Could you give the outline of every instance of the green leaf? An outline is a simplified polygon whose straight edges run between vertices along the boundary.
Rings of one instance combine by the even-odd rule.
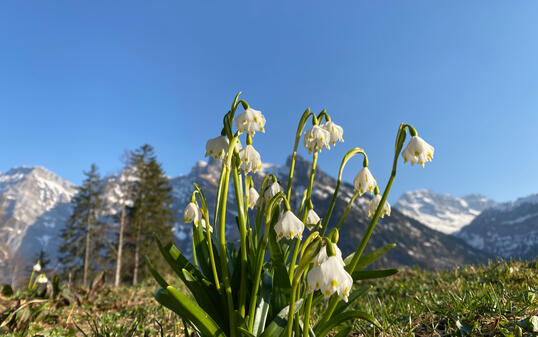
[[[356,271],[361,270],[365,268],[379,258],[395,247],[396,247],[396,244],[387,244],[365,255],[360,257],[355,269]],[[346,257],[344,261],[347,267],[351,262],[353,258],[354,253],[353,253]]]
[[[333,315],[330,320],[325,323],[321,325],[316,326],[314,330],[316,336],[325,336],[330,330],[343,323],[347,321],[356,319],[357,318],[363,319],[373,324],[380,329],[381,329],[380,323],[377,320],[377,319],[370,314],[364,311],[360,310],[352,310],[344,312],[339,315]]]
[[[251,333],[246,329],[241,327],[238,328],[238,329],[240,333],[244,336],[251,337],[257,337]]]
[[[268,272],[266,270],[263,275],[260,292],[260,297],[259,297],[254,317],[253,330],[254,335],[257,336],[261,335],[264,329],[270,305],[272,286],[272,280]]]
[[[355,271],[352,275],[354,281],[370,279],[381,278],[389,276],[394,274],[398,272],[398,270],[396,269],[388,269],[384,270],[367,270]]]
[[[165,289],[159,289],[155,296],[156,300],[160,303],[173,311],[180,316],[188,321],[199,330],[202,336],[218,336],[225,337],[226,335],[222,329],[211,317],[211,316],[186,296],[173,287],[169,286]]]
[[[267,327],[261,336],[262,337],[271,337],[280,336],[286,327],[289,310],[289,304],[279,312],[273,320]],[[303,299],[301,299],[295,302],[295,313],[301,308]]]
[[[169,287],[168,286],[168,284],[164,279],[155,269],[150,259],[146,256],[145,257],[146,261],[146,265],[147,265],[150,271],[150,272],[159,285],[163,288]]]

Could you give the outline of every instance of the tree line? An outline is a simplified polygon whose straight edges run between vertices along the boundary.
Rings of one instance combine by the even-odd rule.
[[[72,200],[73,212],[61,234],[62,241],[59,260],[61,274],[72,282],[87,285],[89,280],[104,271],[113,277],[115,287],[122,283],[130,283],[134,285],[149,275],[149,271],[144,266],[144,255],[159,265],[159,252],[152,237],[155,232],[163,241],[172,240],[172,229],[176,219],[171,207],[172,199],[172,188],[151,146],[146,144],[135,150],[127,152],[123,168],[118,176],[106,179],[102,178],[96,165],[92,164],[89,171],[84,171],[85,179]]]

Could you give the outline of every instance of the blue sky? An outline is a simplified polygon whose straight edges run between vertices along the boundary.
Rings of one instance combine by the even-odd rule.
[[[355,146],[363,147],[370,156],[370,167],[382,187],[386,183],[390,170],[395,133],[400,121],[415,125],[421,136],[436,147],[435,160],[424,169],[401,164],[391,197],[392,202],[407,190],[423,188],[456,195],[478,192],[502,202],[538,192],[538,26],[536,1],[273,1],[226,2],[166,1],[3,1],[0,5],[0,114],[1,172],[20,165],[41,165],[78,184],[82,179],[82,171],[97,162],[103,173],[112,173],[121,167],[120,157],[125,150],[152,143],[168,175],[186,174],[196,161],[203,158],[205,141],[220,132],[222,117],[237,91],[267,118],[266,134],[256,135],[254,141],[265,162],[283,163],[291,150],[296,124],[306,106],[317,112],[326,107],[335,122],[344,126],[344,143],[320,155],[319,167],[335,175],[344,152]],[[345,179],[351,181],[361,164],[359,159],[345,168]]]

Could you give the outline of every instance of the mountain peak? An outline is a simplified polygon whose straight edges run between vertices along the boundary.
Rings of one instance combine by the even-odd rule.
[[[445,194],[438,194],[430,190],[424,189],[404,193],[395,206],[397,208],[405,214],[423,223],[429,227],[447,234],[451,234],[457,232],[464,226],[468,224],[484,209],[495,206],[495,202],[481,195],[475,194],[471,194],[461,198]]]

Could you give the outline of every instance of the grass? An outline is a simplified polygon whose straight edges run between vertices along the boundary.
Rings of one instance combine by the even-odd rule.
[[[361,303],[361,308],[373,314],[381,323],[383,331],[364,321],[355,321],[353,336],[518,336],[519,331],[524,336],[537,336],[528,318],[538,315],[538,263],[512,261],[495,263],[480,267],[467,266],[444,272],[434,272],[414,270],[405,270],[388,278],[369,282],[372,287]],[[122,287],[118,289],[104,288],[91,297],[83,291],[71,296],[71,305],[62,305],[61,301],[48,304],[37,317],[29,316],[27,328],[11,324],[9,329],[0,330],[2,336],[104,336],[168,336],[183,336],[182,321],[169,311],[159,306],[152,297],[157,285],[150,280],[136,287]],[[8,314],[25,303],[24,299],[0,297],[0,321],[4,320]],[[34,308],[42,304],[36,303]]]

